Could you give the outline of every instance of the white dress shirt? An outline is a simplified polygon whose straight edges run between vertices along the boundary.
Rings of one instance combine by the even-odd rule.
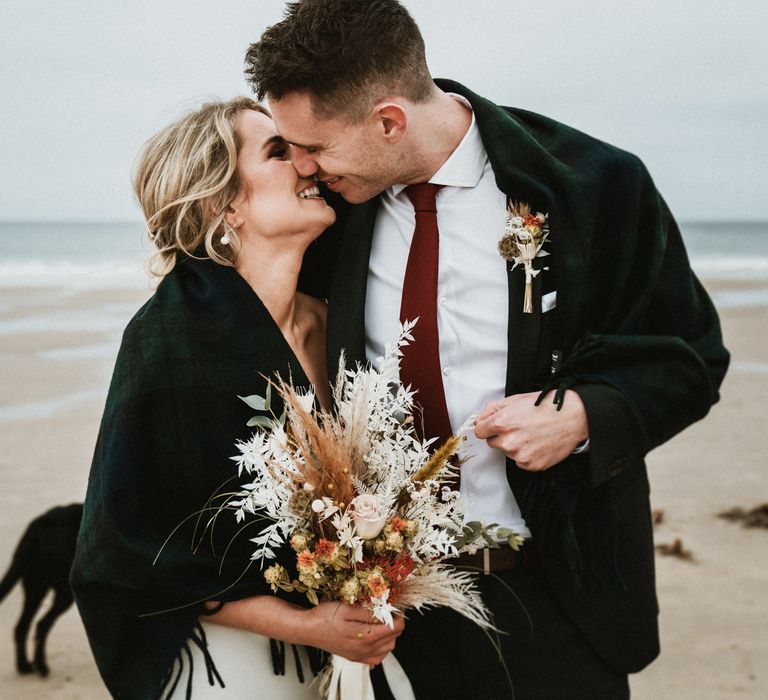
[[[455,431],[472,414],[480,411],[487,402],[505,397],[507,358],[508,287],[506,261],[498,254],[497,245],[505,230],[506,198],[497,185],[473,115],[471,124],[461,143],[429,182],[445,186],[437,192],[437,217],[439,233],[438,300],[437,310],[440,353],[446,402],[452,427]],[[366,349],[367,359],[378,367],[386,344],[396,340],[399,329],[399,316],[405,269],[415,225],[414,209],[402,185],[395,185],[382,193],[374,231],[369,267],[365,314]],[[507,480],[504,452],[489,447],[470,432],[462,450],[470,459],[461,466],[460,492],[467,506],[467,519],[509,527],[526,536],[530,535]],[[456,95],[451,95],[469,107],[468,102]]]

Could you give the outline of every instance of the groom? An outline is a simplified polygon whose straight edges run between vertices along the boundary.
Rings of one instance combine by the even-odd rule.
[[[279,131],[291,145],[294,165],[302,176],[313,176],[350,203],[326,238],[325,296],[329,299],[328,362],[333,368],[343,348],[350,360],[376,360],[397,335],[400,319],[420,315],[415,346],[425,351],[408,376],[425,405],[425,432],[437,436],[481,410],[459,482],[470,516],[517,530],[529,538],[519,556],[506,547],[481,551],[461,562],[481,569],[480,589],[503,635],[493,640],[449,609],[410,614],[395,651],[419,698],[499,698],[514,695],[518,699],[616,699],[629,697],[627,673],[640,671],[658,655],[657,608],[645,454],[706,414],[714,402],[728,362],[713,306],[689,267],[678,228],[638,158],[546,118],[520,109],[499,107],[455,82],[430,79],[418,26],[396,0],[305,0],[289,4],[285,19],[269,29],[247,52],[247,74],[260,98],[267,96]],[[499,254],[498,244],[505,232],[508,201],[524,205],[548,223],[549,233],[532,279],[532,310],[524,309],[526,272]],[[386,686],[377,686],[377,698],[387,697]]]

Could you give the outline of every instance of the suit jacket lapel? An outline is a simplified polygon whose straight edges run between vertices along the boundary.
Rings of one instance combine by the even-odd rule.
[[[535,267],[547,266],[549,270],[540,272],[533,280],[534,313],[523,314],[525,271],[519,266],[513,271],[508,267],[509,306],[507,332],[508,351],[507,360],[506,395],[535,391],[547,376],[553,346],[562,349],[566,341],[561,327],[564,316],[569,316],[569,302],[572,291],[556,285],[576,276],[565,274],[565,266],[580,265],[579,251],[574,249],[567,209],[563,209],[557,188],[562,177],[554,160],[546,163],[546,177],[535,171],[544,159],[537,145],[529,143],[524,130],[514,117],[503,109],[475,95],[459,84],[448,81],[437,81],[442,89],[464,95],[472,104],[481,136],[500,190],[512,199],[527,202],[535,211],[549,214],[551,238],[545,247],[552,255],[536,259]],[[520,503],[533,474],[517,468],[512,460],[507,459],[506,468],[507,478]],[[541,307],[542,294],[558,291],[557,308],[542,314]]]
[[[506,386],[507,395],[529,391],[540,368],[541,362],[540,352],[547,350],[540,347],[542,322],[541,302],[544,276],[548,273],[543,271],[533,278],[533,313],[523,313],[523,307],[525,284],[525,273],[523,267],[519,265],[512,270],[513,264],[508,262],[507,272],[509,291],[509,304],[507,333],[508,347]],[[536,259],[534,266],[539,270],[547,265],[548,256]]]
[[[584,209],[582,191],[585,179],[589,181],[589,171],[575,171],[554,154],[563,147],[565,127],[528,112],[501,107],[473,93],[458,83],[446,80],[435,80],[442,90],[463,95],[473,106],[479,131],[500,190],[514,199],[527,202],[537,212],[548,213],[552,241],[546,247],[551,250],[556,248],[555,255],[542,259],[550,270],[538,276],[543,292],[553,291],[557,279],[557,309],[546,313],[549,325],[556,316],[557,324],[556,344],[559,349],[568,350],[578,338],[583,328],[581,300],[587,291],[584,271],[587,266],[586,252],[589,248],[591,220],[600,213]],[[510,288],[510,304],[516,304],[516,295],[522,293],[515,280]],[[511,371],[512,378],[522,375],[523,370],[513,367]],[[510,318],[511,326],[517,325],[520,316]],[[509,346],[511,355],[519,341]],[[530,129],[529,122],[536,126]]]
[[[341,352],[345,352],[347,367],[365,361],[365,308],[368,267],[375,221],[379,201],[376,197],[369,201],[351,208],[346,219],[334,271],[334,277],[330,288],[326,343],[329,377],[335,377]]]

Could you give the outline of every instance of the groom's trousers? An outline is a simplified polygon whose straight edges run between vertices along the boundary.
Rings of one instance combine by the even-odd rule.
[[[408,616],[404,633],[397,641],[395,655],[409,677],[417,700],[469,700],[513,698],[517,700],[625,700],[629,698],[628,677],[610,666],[599,656],[570,621],[538,568],[518,567],[512,570],[477,576],[484,602],[493,613],[496,625],[504,634],[487,633],[452,610],[440,608],[421,614],[413,611]],[[388,700],[391,696],[380,671],[373,673],[376,700]],[[498,647],[503,661],[499,660]]]

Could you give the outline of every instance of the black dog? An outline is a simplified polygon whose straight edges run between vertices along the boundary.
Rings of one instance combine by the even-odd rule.
[[[24,603],[22,613],[15,629],[15,638],[18,673],[25,674],[35,671],[42,676],[48,676],[49,670],[45,658],[45,645],[46,639],[56,619],[74,602],[69,581],[69,574],[75,556],[76,541],[83,510],[82,503],[52,508],[31,522],[19,542],[9,569],[0,583],[0,603],[20,579],[24,582]],[[39,621],[36,628],[34,661],[30,663],[27,657],[26,644],[31,623],[49,589],[53,589],[55,594],[51,607]]]

